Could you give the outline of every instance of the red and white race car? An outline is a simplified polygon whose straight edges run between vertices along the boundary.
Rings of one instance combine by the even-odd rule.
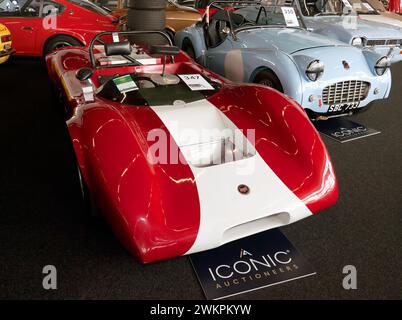
[[[129,251],[145,263],[211,249],[240,238],[273,228],[284,226],[310,216],[334,204],[338,196],[337,180],[326,147],[302,107],[289,98],[272,89],[258,85],[235,84],[203,68],[174,46],[133,46],[123,38],[142,32],[105,33],[96,36],[89,47],[65,48],[46,57],[49,74],[62,98],[67,114],[67,124],[76,155],[83,187],[83,194],[100,208],[117,236]],[[114,42],[104,43],[102,37],[112,37]]]

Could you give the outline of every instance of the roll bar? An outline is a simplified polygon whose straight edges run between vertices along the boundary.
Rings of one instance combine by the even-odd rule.
[[[120,31],[116,32],[110,31],[105,31],[107,32],[102,32],[95,36],[90,43],[89,48],[90,61],[93,68],[99,68],[96,64],[94,53],[94,47],[96,43],[104,44],[104,42],[100,38],[108,35],[112,36],[117,34],[118,35],[128,35],[149,34],[158,34],[162,36],[168,40],[168,43],[171,47],[173,44],[169,36],[163,32],[161,31]],[[135,59],[129,56],[122,56],[125,58],[134,63],[136,63]]]

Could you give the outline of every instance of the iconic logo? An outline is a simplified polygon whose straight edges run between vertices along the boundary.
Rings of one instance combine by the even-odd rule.
[[[282,273],[290,271],[293,271],[298,268],[297,265],[291,265],[292,261],[292,257],[289,250],[284,251],[278,251],[273,254],[265,254],[255,258],[249,257],[245,259],[235,261],[229,264],[222,264],[212,268],[207,268],[213,281],[216,282],[220,279],[229,279],[233,277],[246,275],[252,277],[254,273],[258,273],[257,279],[261,278],[263,273],[266,276],[270,276],[270,271],[274,274]],[[253,255],[243,249],[240,250],[240,258],[244,258],[246,256],[251,256]],[[278,272],[274,269],[278,268]]]
[[[342,63],[345,70],[349,70],[350,68],[350,66],[347,61],[343,60]]]
[[[363,126],[358,126],[354,128],[342,128],[344,127],[339,128],[339,130],[332,133],[333,136],[338,137],[343,137],[348,136],[361,134],[366,132],[367,130],[367,128]]]
[[[284,282],[289,281],[314,274],[314,270],[303,258],[281,232],[277,228],[269,231],[264,232],[229,243],[222,247],[212,250],[195,254],[191,256],[193,266],[202,285],[204,292],[208,299],[219,299],[232,296],[241,293]]]
[[[248,255],[251,256],[253,255],[247,251],[243,249],[241,249],[240,252],[240,258],[244,258],[243,257]]]

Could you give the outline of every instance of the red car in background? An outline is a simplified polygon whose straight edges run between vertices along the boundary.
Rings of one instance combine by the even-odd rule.
[[[43,56],[61,47],[72,46],[88,45],[95,35],[103,31],[115,31],[121,29],[120,20],[108,11],[87,0],[0,0],[0,23],[4,24],[11,32],[13,39],[13,45],[16,51],[16,55],[37,56]]]
[[[210,5],[209,11],[210,15],[212,15],[216,13],[220,8],[227,10],[234,10],[235,4],[233,2],[229,4],[225,5],[225,0],[224,0],[220,2],[216,0],[198,0],[194,2],[194,6],[203,16],[206,12],[206,10],[209,5],[214,2],[214,3],[211,7]],[[187,1],[183,1],[184,4]],[[247,1],[250,2],[250,1],[251,0]],[[247,0],[242,0],[245,1]],[[243,1],[238,1],[241,2]]]
[[[390,12],[394,12],[400,14],[402,14],[402,0],[390,0],[389,2],[388,9]]]

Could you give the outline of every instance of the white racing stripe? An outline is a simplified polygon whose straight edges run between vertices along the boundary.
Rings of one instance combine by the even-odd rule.
[[[200,228],[195,242],[187,254],[215,248],[221,245],[259,232],[289,224],[312,215],[311,211],[304,204],[279,178],[251,145],[251,149],[254,155],[243,159],[222,164],[204,167],[194,165],[194,160],[186,146],[218,140],[217,131],[225,129],[236,129],[235,125],[217,108],[207,100],[202,100],[178,107],[174,106],[158,106],[152,108],[168,129],[188,162],[196,180],[201,210],[200,215]],[[183,130],[193,130],[216,129],[209,137],[192,137],[193,140],[183,138]],[[238,185],[247,185],[251,191],[246,196],[238,191]]]

